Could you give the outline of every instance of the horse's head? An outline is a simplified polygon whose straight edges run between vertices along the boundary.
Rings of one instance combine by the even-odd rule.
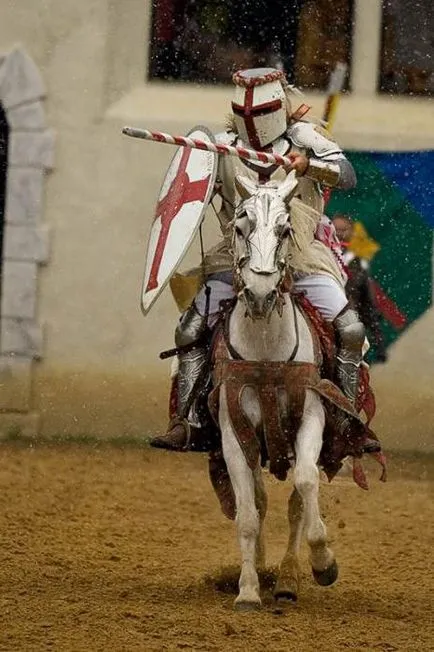
[[[252,319],[268,318],[275,307],[282,309],[282,283],[287,273],[287,244],[291,232],[289,202],[296,190],[298,183],[294,173],[290,173],[283,183],[268,182],[264,185],[258,185],[246,178],[237,176],[235,182],[241,200],[235,211],[233,241],[233,245],[236,287],[239,296],[246,304],[247,312]]]

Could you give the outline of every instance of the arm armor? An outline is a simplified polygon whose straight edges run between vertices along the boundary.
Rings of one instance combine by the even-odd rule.
[[[294,145],[300,149],[306,151],[309,158],[309,165],[304,176],[325,185],[345,189],[353,188],[357,182],[355,173],[351,164],[346,158],[338,144],[333,140],[326,130],[311,123],[305,122],[297,122],[289,127],[287,134]]]
[[[337,187],[341,189],[349,189],[355,187],[357,182],[355,173],[351,164],[345,157],[331,162],[314,158],[310,158],[308,167],[304,175],[308,178],[330,187]]]

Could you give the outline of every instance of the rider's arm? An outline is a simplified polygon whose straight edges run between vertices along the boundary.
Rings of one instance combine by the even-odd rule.
[[[357,182],[355,171],[337,143],[333,141],[326,130],[311,123],[303,122],[297,122],[288,128],[288,136],[296,147],[305,151],[309,162],[303,175],[326,186],[347,189],[355,187]]]

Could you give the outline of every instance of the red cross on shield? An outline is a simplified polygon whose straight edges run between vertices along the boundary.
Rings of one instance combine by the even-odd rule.
[[[200,150],[180,147],[171,162],[161,188],[149,237],[141,301],[142,312],[146,315],[178,267],[191,244],[199,228],[211,198],[217,172],[218,158],[214,153]],[[190,137],[215,142],[212,134],[204,127],[196,127],[187,134]]]

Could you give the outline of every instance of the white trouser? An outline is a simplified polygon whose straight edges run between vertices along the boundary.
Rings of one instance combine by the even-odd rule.
[[[294,281],[294,287],[296,291],[303,292],[311,303],[317,308],[326,321],[332,321],[343,311],[348,302],[345,292],[341,285],[334,279],[330,276],[323,274],[310,274],[302,277]]]
[[[348,300],[343,289],[332,277],[322,274],[308,275],[294,281],[294,289],[304,293],[312,304],[316,307],[327,321],[333,321],[348,303]],[[211,288],[209,308],[209,325],[212,327],[216,320],[219,309],[219,305],[222,300],[227,300],[233,298],[235,294],[232,285],[216,279],[211,279],[207,281],[207,285]],[[195,299],[195,304],[198,311],[201,315],[205,315],[206,301],[205,288],[202,287]]]

